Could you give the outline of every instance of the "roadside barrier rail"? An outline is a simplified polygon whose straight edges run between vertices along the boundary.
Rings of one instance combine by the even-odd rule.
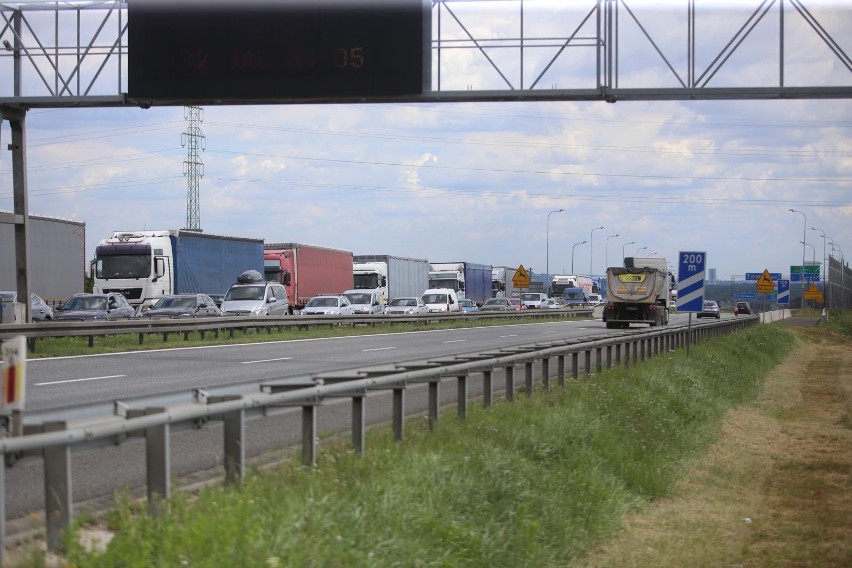
[[[72,522],[73,502],[71,472],[71,453],[141,438],[145,440],[148,510],[150,515],[158,515],[163,501],[171,495],[170,436],[182,430],[201,428],[212,422],[222,422],[225,485],[239,485],[246,474],[245,437],[247,420],[292,407],[301,408],[301,462],[312,467],[317,461],[317,415],[324,402],[350,397],[352,405],[352,445],[355,452],[364,453],[368,392],[392,391],[392,427],[395,440],[403,441],[406,388],[420,383],[428,386],[427,420],[431,430],[440,416],[440,386],[447,380],[456,380],[458,418],[465,419],[468,409],[468,378],[475,373],[483,373],[483,405],[490,406],[494,399],[494,372],[505,371],[504,399],[512,402],[516,395],[515,369],[523,369],[523,393],[531,394],[537,384],[549,390],[553,378],[562,387],[568,378],[578,380],[582,368],[587,375],[619,364],[627,368],[649,358],[712,337],[732,333],[761,322],[757,315],[719,321],[667,326],[640,332],[614,332],[600,339],[545,342],[447,358],[314,375],[303,379],[266,380],[259,384],[259,392],[233,395],[211,395],[197,388],[192,394],[193,402],[159,407],[154,399],[139,400],[136,407],[115,400],[111,415],[77,422],[50,419],[38,424],[30,424],[24,436],[0,438],[0,454],[8,468],[24,456],[44,460],[46,543],[49,550],[62,551],[62,533]],[[5,468],[0,466],[0,556],[6,548],[6,506]],[[536,362],[541,373],[537,379],[534,374]],[[550,364],[554,358],[556,362],[555,375]]]
[[[146,335],[154,334],[161,335],[165,343],[172,334],[183,334],[185,342],[191,333],[198,332],[203,340],[208,332],[218,338],[220,333],[227,333],[231,339],[238,332],[246,333],[250,330],[271,332],[292,329],[304,330],[312,327],[371,326],[382,324],[401,324],[414,325],[457,320],[467,321],[530,318],[543,319],[589,317],[594,313],[589,307],[541,310],[520,310],[509,313],[474,313],[468,314],[432,313],[407,316],[397,315],[347,315],[341,316],[323,315],[272,316],[258,317],[228,316],[209,318],[182,318],[149,320],[145,318],[135,318],[130,320],[96,321],[54,321],[19,324],[0,324],[0,341],[17,336],[26,336],[30,352],[36,352],[38,339],[65,337],[87,337],[89,348],[94,346],[95,337],[123,334],[138,334],[138,343],[143,345]]]

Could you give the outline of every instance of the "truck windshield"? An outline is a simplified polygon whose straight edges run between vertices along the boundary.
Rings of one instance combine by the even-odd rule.
[[[379,275],[376,273],[368,273],[364,274],[354,274],[354,289],[374,289],[379,288]]]
[[[102,279],[146,278],[151,275],[151,257],[148,255],[110,255],[99,257],[96,264],[96,277]]]
[[[584,294],[580,291],[568,291],[564,293],[563,298],[567,300],[585,300]]]
[[[460,291],[459,282],[457,279],[431,278],[429,280],[429,288],[446,288],[451,289],[456,291]]]

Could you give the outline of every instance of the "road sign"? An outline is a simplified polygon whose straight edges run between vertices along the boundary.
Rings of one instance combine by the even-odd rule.
[[[752,300],[756,299],[757,295],[756,293],[737,293],[734,295],[734,299],[739,300]]]
[[[530,284],[530,276],[526,269],[525,269],[523,265],[520,265],[513,276],[512,280],[514,287],[524,289],[529,288]]]
[[[764,270],[761,276],[757,281],[756,285],[759,292],[766,293],[772,293],[775,289],[775,285],[768,270]]]
[[[804,296],[805,300],[813,300],[821,302],[823,301],[823,296],[822,292],[818,289],[814,283],[811,283]]]
[[[686,252],[681,251],[678,255],[679,256],[677,311],[682,312],[699,312],[703,309],[704,293],[704,286],[706,259],[706,252]]]
[[[777,303],[781,305],[789,305],[790,301],[790,279],[779,279],[778,282],[778,292]]]
[[[0,410],[23,410],[24,399],[26,356],[26,337],[18,336],[3,342],[2,347],[2,383],[0,397]]]
[[[820,269],[819,265],[806,264],[804,267],[804,276],[803,273],[803,267],[800,265],[790,266],[790,280],[793,282],[816,282],[820,281]]]
[[[746,281],[756,281],[760,279],[764,272],[756,272],[754,273],[746,273],[745,278]],[[775,282],[779,281],[782,277],[781,273],[769,273],[772,281]]]

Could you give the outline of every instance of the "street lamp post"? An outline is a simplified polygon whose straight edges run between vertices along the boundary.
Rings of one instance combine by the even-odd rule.
[[[805,213],[791,208],[787,211],[802,214],[804,219],[803,226],[803,240],[801,241],[803,245],[802,254],[802,266],[801,270],[802,284],[802,302],[801,306],[803,310],[805,307],[804,291],[805,275],[804,273],[805,269],[805,258],[806,250],[805,246],[806,242],[806,238],[807,218]]]
[[[587,242],[585,239],[584,241],[576,243],[572,246],[571,268],[571,275],[575,274],[574,271],[574,253],[576,246],[583,244],[586,244]]]
[[[631,241],[623,244],[622,255],[622,259],[626,258],[625,251],[625,247],[628,245],[635,244],[635,241]]]
[[[823,287],[823,292],[826,293],[826,287],[825,283],[826,279],[827,264],[826,259],[826,240],[827,238],[823,230],[812,227],[811,226],[811,230],[818,231],[821,233],[821,237],[823,240],[823,246],[822,269],[821,267],[822,275]]]
[[[812,248],[812,264],[815,265],[815,248],[812,244],[802,241],[800,242],[804,245],[809,246]],[[803,287],[804,285],[804,274],[803,276]],[[814,307],[816,306],[811,306]]]
[[[619,234],[615,234],[615,235],[608,236],[606,240],[605,253],[605,260],[606,266],[603,268],[607,269],[609,267],[608,258],[608,242],[610,238],[614,238],[620,236]]]
[[[560,209],[558,210],[554,210],[549,212],[547,216],[546,242],[546,264],[547,278],[549,278],[549,223],[550,215],[554,213],[564,212],[564,209]]]
[[[649,247],[645,246],[637,249],[636,254],[635,252],[634,257],[638,256],[638,255],[640,251],[648,249],[648,248]]]
[[[589,277],[593,277],[593,233],[597,230],[601,230],[605,228],[604,226],[602,226],[591,229],[589,242],[590,246],[590,262]]]

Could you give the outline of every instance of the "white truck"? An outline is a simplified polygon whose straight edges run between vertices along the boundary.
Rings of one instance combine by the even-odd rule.
[[[218,235],[186,230],[143,231],[119,231],[100,241],[93,262],[93,289],[95,293],[120,292],[138,311],[153,304],[164,295],[191,293],[225,294],[239,275],[248,270],[264,271],[264,251],[262,239]]]
[[[419,297],[429,286],[429,262],[425,259],[419,259],[389,255],[353,255],[353,266],[354,288],[358,290],[376,290],[380,292],[386,305],[393,298],[404,297]]]
[[[600,291],[596,280],[589,276],[575,275],[554,275],[551,284],[549,296],[556,298],[561,298],[565,296],[567,290],[571,289],[575,296],[577,295],[575,289],[579,288],[585,290],[585,297],[587,298],[594,294],[598,294]]]
[[[429,274],[429,288],[449,288],[457,292],[459,300],[466,299],[473,300],[477,305],[481,305],[488,299],[492,297],[492,266],[468,262],[452,262],[450,263],[431,263]]]
[[[492,266],[492,297],[497,298],[519,298],[520,290],[515,287],[512,279],[517,269],[515,268],[500,266]]]

